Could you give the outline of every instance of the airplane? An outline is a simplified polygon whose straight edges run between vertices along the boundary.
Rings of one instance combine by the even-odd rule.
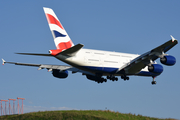
[[[53,10],[50,8],[43,7],[49,26],[51,32],[55,43],[56,49],[49,50],[49,54],[25,53],[17,53],[15,54],[28,55],[45,56],[54,57],[61,61],[66,63],[69,65],[57,65],[35,64],[24,63],[12,62],[7,62],[2,58],[3,65],[6,63],[18,65],[28,66],[39,67],[38,70],[46,68],[48,71],[52,71],[52,76],[62,79],[68,77],[68,71],[71,71],[73,73],[81,73],[87,77],[87,79],[100,83],[107,82],[107,80],[118,81],[118,76],[125,80],[129,80],[129,76],[144,76],[153,78],[152,85],[156,84],[155,78],[163,72],[163,67],[161,64],[157,64],[156,59],[160,58],[160,62],[165,65],[170,66],[174,65],[176,62],[176,57],[166,54],[165,53],[177,44],[179,43],[172,35],[170,40],[159,46],[141,55],[125,53],[117,52],[104,51],[100,50],[88,49],[83,49],[84,45],[80,44],[74,45],[69,36],[60,22]]]

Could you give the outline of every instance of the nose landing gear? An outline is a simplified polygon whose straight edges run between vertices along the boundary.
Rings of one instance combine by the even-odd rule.
[[[153,77],[153,81],[150,83],[153,85],[157,84],[156,83],[154,75]]]

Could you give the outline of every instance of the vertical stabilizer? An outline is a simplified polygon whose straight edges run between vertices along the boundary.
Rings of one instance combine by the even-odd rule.
[[[53,36],[56,47],[59,50],[57,51],[62,51],[72,47],[73,45],[74,47],[74,45],[71,40],[70,38],[63,27],[59,20],[52,9],[43,7],[48,23]]]

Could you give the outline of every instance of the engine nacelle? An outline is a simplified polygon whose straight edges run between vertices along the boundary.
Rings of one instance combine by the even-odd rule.
[[[176,58],[172,56],[168,55],[166,56],[165,56],[162,58],[160,58],[161,63],[165,65],[171,66],[175,64],[176,62]]]
[[[52,71],[53,76],[59,78],[67,78],[68,76],[68,71],[66,70],[67,71],[62,71],[54,69]]]
[[[163,71],[163,66],[159,64],[153,64],[150,66],[148,66],[149,73],[150,72],[158,74],[161,74]]]

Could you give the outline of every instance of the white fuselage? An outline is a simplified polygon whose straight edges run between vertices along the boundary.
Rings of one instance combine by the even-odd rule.
[[[78,51],[75,56],[71,57],[68,56],[58,55],[56,58],[62,61],[75,67],[78,67],[79,69],[83,69],[92,73],[102,72],[103,74],[101,75],[106,75],[115,74],[117,70],[118,70],[122,67],[127,64],[132,60],[139,56],[139,55],[134,54],[130,54],[117,52],[113,52],[98,50],[86,49],[82,49]],[[143,71],[148,72],[148,70],[146,66],[145,68],[140,71]]]

